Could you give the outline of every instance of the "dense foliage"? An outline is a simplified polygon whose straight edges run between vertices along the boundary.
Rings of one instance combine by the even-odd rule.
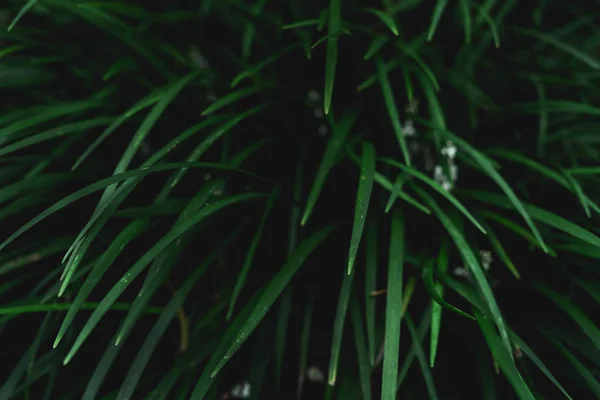
[[[600,301],[599,179],[600,169],[600,15],[591,1],[445,0],[270,0],[134,1],[10,0],[0,8],[0,304],[0,399],[230,399],[234,398],[431,399],[600,399],[600,328],[594,320]]]

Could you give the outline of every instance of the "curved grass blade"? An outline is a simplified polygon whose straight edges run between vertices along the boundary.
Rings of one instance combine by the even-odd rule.
[[[536,282],[533,286],[537,289],[551,300],[560,308],[574,321],[599,350],[600,348],[600,330],[592,320],[585,314],[583,310],[573,303],[566,297],[554,291],[542,284]]]
[[[346,113],[338,124],[334,124],[332,136],[328,142],[322,159],[317,171],[316,176],[308,196],[305,208],[301,221],[301,226],[305,225],[315,205],[329,173],[335,164],[336,159],[341,148],[344,144],[347,138],[349,132],[357,116],[355,112],[351,111]]]
[[[431,21],[427,37],[427,41],[431,41],[437,29],[440,20],[443,14],[449,0],[437,0],[436,5],[433,12]]]
[[[392,15],[389,14],[380,10],[372,8],[370,8],[366,9],[367,12],[372,14],[380,19],[390,30],[395,36],[399,36],[399,32],[395,22]]]
[[[173,242],[208,216],[224,208],[238,203],[255,200],[263,196],[255,194],[241,194],[224,199],[208,205],[202,209],[192,217],[176,226],[163,237],[133,265],[111,289],[101,302],[101,304],[90,317],[82,329],[71,349],[68,353],[63,363],[66,365],[77,352],[99,321],[104,315],[108,308],[143,270],[146,266]]]
[[[511,30],[524,35],[529,36],[551,45],[567,53],[586,64],[595,70],[600,70],[600,62],[590,55],[574,47],[573,45],[566,43],[550,34],[543,33],[531,30],[516,28],[511,28]]]
[[[399,174],[396,176],[396,180],[393,186],[389,197],[385,208],[385,213],[388,214],[392,207],[402,190],[402,189],[405,179],[404,175]]]
[[[279,188],[276,188],[268,199],[266,206],[247,253],[243,266],[237,276],[237,279],[235,284],[226,318],[228,321],[231,317],[238,297],[242,289],[251,266],[263,232],[267,220],[272,210],[275,201],[279,193]]]
[[[415,345],[413,340],[413,345],[411,345],[410,349],[403,362],[398,377],[397,388],[401,387],[402,384],[408,373],[416,355]],[[422,342],[426,334],[430,327],[431,318],[430,311],[430,307],[428,306],[425,311],[416,333],[417,333],[417,341]]]
[[[421,180],[444,197],[462,213],[465,217],[471,221],[475,227],[484,234],[486,234],[486,230],[484,228],[453,194],[441,187],[437,182],[414,168],[406,166],[398,162],[388,158],[382,158],[381,160],[386,163],[401,169],[404,172]]]
[[[338,56],[338,36],[341,31],[341,0],[330,0],[328,16],[328,34],[326,54],[325,77],[324,102],[324,113],[328,114],[331,106],[335,79],[336,67]]]
[[[520,274],[511,259],[506,252],[499,239],[494,232],[489,226],[485,226],[488,233],[487,236],[490,243],[496,254],[500,259],[507,267],[516,279],[520,279],[521,278]]]
[[[213,113],[221,109],[226,106],[231,104],[251,95],[264,90],[264,87],[258,86],[239,90],[231,93],[217,100],[204,110],[201,114],[203,116]]]
[[[437,351],[439,340],[439,336],[441,328],[442,306],[436,302],[432,302],[431,313],[431,323],[430,346],[430,367],[433,368],[435,364],[435,360],[437,355]],[[448,267],[448,259],[449,241],[443,240],[437,259],[437,269],[440,274],[446,274]],[[444,287],[440,282],[436,282],[433,289],[443,300]]]
[[[308,19],[306,20],[298,21],[293,23],[287,24],[282,26],[282,30],[287,30],[300,28],[317,25],[322,21],[319,19]]]
[[[463,25],[465,37],[465,41],[468,46],[471,42],[472,32],[472,22],[470,6],[470,0],[459,0],[459,4]]]
[[[375,169],[375,148],[372,143],[365,141],[363,144],[363,150],[361,170],[355,206],[354,220],[350,245],[348,261],[348,275],[351,274],[358,249],[362,236],[369,205],[373,185]]]
[[[84,197],[115,183],[123,181],[133,177],[144,177],[150,173],[175,169],[195,167],[200,168],[213,168],[219,170],[242,171],[235,168],[225,167],[221,164],[209,163],[205,163],[184,162],[182,163],[167,163],[151,167],[143,167],[136,170],[132,170],[100,180],[77,191],[57,202],[24,225],[0,244],[0,250],[4,249],[5,247],[31,228],[51,215],[72,203]]]
[[[122,115],[114,120],[112,124],[103,131],[94,141],[78,158],[71,168],[72,171],[79,167],[99,145],[115,131],[134,115],[157,102],[160,98],[165,88],[162,88],[151,93],[140,100]]]
[[[533,218],[543,223],[566,233],[572,236],[600,248],[600,237],[572,222],[553,213],[525,202],[524,207],[531,216]],[[478,191],[470,191],[469,196],[474,195],[472,197],[500,207],[508,207],[502,197],[488,192]]]
[[[464,262],[465,262],[478,285],[482,295],[489,308],[495,323],[499,330],[502,341],[512,358],[512,349],[508,335],[508,331],[492,290],[490,286],[479,262],[463,235],[457,228],[448,216],[439,208],[434,199],[429,196],[426,192],[415,186],[415,190],[433,211],[451,237],[460,253]]]
[[[492,212],[488,210],[478,210],[476,213],[490,220],[492,220],[503,226],[517,235],[520,236],[529,242],[531,245],[543,250],[539,243],[531,233],[524,228],[510,220],[496,213]],[[556,252],[552,248],[548,248],[549,251],[548,254],[553,257],[557,257]]]
[[[537,355],[533,351],[515,332],[511,331],[510,333],[512,342],[522,350],[523,352],[536,366],[562,393],[568,400],[573,400],[572,398],[559,382],[556,379]]]
[[[488,158],[459,137],[447,131],[443,131],[442,133],[455,143],[464,151],[472,157],[491,179],[495,181],[505,194],[518,212],[519,212],[540,244],[544,252],[548,253],[548,249],[542,237],[523,204],[518,198],[512,189],[500,174],[496,170]]]
[[[204,274],[217,257],[229,244],[235,236],[239,233],[240,229],[238,229],[226,239],[224,243],[205,259],[198,268],[195,268],[193,273],[186,279],[184,283],[167,305],[152,329],[148,334],[136,358],[133,362],[117,396],[118,398],[129,399],[132,395],[154,350],[171,322],[175,316],[182,307],[185,300],[197,282]]]
[[[267,57],[261,62],[255,65],[249,67],[236,75],[232,80],[230,85],[232,89],[244,80],[254,76],[262,70],[276,61],[283,55],[296,48],[299,44],[294,44],[284,48],[280,51],[273,54]]]
[[[365,306],[367,339],[370,365],[374,367],[376,356],[376,319],[375,298],[372,294],[377,288],[378,247],[377,249],[378,242],[377,238],[378,232],[378,225],[375,218],[367,226],[366,239],[366,249],[365,254],[366,258],[365,262],[366,266],[365,279]]]
[[[388,39],[386,36],[380,35],[376,35],[372,40],[363,58],[365,61],[370,59],[387,43]]]
[[[405,319],[408,330],[411,337],[412,343],[412,349],[414,349],[417,359],[420,365],[423,377],[429,396],[430,400],[437,400],[438,398],[434,383],[433,378],[430,367],[427,362],[425,354],[418,335],[411,318],[407,315]]]
[[[362,398],[365,400],[371,400],[371,380],[370,376],[371,370],[371,365],[365,340],[364,327],[360,309],[360,305],[357,294],[355,292],[351,298],[350,306],[351,310],[352,321],[359,371],[362,393]]]
[[[482,332],[490,350],[494,358],[502,370],[515,392],[521,400],[536,400],[526,383],[523,379],[516,366],[512,357],[512,351],[504,347],[497,336],[492,325],[483,314],[476,310],[475,313],[478,324]]]
[[[572,190],[576,195],[583,208],[585,213],[588,218],[591,218],[591,214],[588,202],[586,201],[586,197],[580,185],[575,178],[570,175],[567,171],[563,171],[563,175],[569,184]]]
[[[4,147],[0,148],[0,156],[4,156],[13,152],[50,140],[66,135],[78,133],[104,125],[106,125],[114,119],[111,117],[102,117],[65,125],[49,130],[45,132],[33,135]]]
[[[592,391],[595,396],[600,396],[600,382],[596,378],[590,369],[584,364],[570,351],[561,343],[555,338],[547,334],[546,337],[559,351],[566,358]]]
[[[492,19],[487,10],[486,7],[482,7],[475,4],[476,9],[477,8],[479,15],[487,24],[490,29],[490,31],[494,40],[495,47],[498,48],[500,47],[500,40],[499,36],[498,29],[494,20]]]
[[[430,258],[424,267],[423,274],[423,281],[426,289],[429,294],[432,298],[432,300],[440,306],[459,315],[468,319],[475,320],[473,316],[446,302],[442,297],[440,292],[436,286],[433,279],[433,260]],[[436,324],[432,323],[432,335],[434,332],[434,327]]]
[[[39,0],[28,0],[28,1],[19,11],[8,27],[7,30],[9,32],[12,30],[23,16],[36,5]]]
[[[400,335],[401,314],[403,298],[402,293],[403,279],[404,247],[404,216],[398,209],[392,215],[389,253],[388,276],[386,303],[386,312],[383,359],[382,400],[396,400],[399,355]]]
[[[330,226],[320,230],[301,243],[285,264],[265,288],[261,291],[261,295],[256,305],[247,319],[239,329],[235,339],[230,345],[227,352],[212,371],[209,377],[214,378],[232,356],[241,346],[258,325],[297,271],[301,267],[305,260],[334,230],[335,226]]]
[[[24,117],[19,119],[7,126],[0,129],[0,145],[12,139],[16,134],[20,133],[29,128],[34,127],[43,123],[51,121],[61,117],[81,114],[92,109],[100,107],[102,103],[97,99],[82,101],[71,103],[66,103],[55,105],[34,107],[24,112]]]
[[[410,156],[406,143],[399,116],[399,114],[391,85],[384,67],[384,64],[380,56],[376,58],[378,77],[387,110],[398,142],[403,155],[404,163],[409,166],[411,165]]]
[[[339,359],[340,355],[344,325],[351,293],[354,275],[350,273],[351,274],[344,274],[340,290],[334,324],[329,367],[328,378],[328,385],[331,387],[335,386],[337,376]]]

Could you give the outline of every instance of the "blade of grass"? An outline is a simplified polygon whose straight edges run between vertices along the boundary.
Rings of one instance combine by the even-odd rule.
[[[546,334],[546,338],[557,348],[570,363],[584,381],[592,391],[595,396],[600,396],[600,382],[596,378],[591,370],[583,363],[565,346],[561,343],[555,338],[548,334]]]
[[[28,0],[26,4],[21,8],[8,27],[7,30],[9,32],[13,29],[22,17],[37,4],[38,0]]]
[[[571,318],[594,344],[600,350],[600,330],[592,320],[586,315],[582,309],[573,303],[566,297],[558,293],[544,285],[538,282],[534,283],[534,287],[550,299]]]
[[[430,400],[437,400],[438,398],[437,393],[430,368],[427,362],[425,354],[418,335],[411,318],[407,315],[405,319],[408,330],[411,337],[412,343],[412,347],[415,351],[416,356],[421,368],[422,374],[429,396]]]
[[[520,274],[511,259],[506,252],[499,239],[494,232],[490,227],[486,225],[487,237],[495,253],[506,266],[516,279],[520,279],[521,278]]]
[[[512,351],[505,348],[501,343],[494,331],[492,324],[488,322],[486,317],[478,311],[475,311],[478,324],[490,349],[494,358],[502,370],[518,397],[522,400],[536,400],[526,383],[523,379],[516,366],[512,357]]]
[[[523,352],[536,366],[561,392],[568,400],[572,400],[572,398],[559,382],[556,379],[537,355],[533,351],[516,333],[511,331],[510,333],[512,342],[522,350]]]
[[[309,193],[304,212],[301,221],[301,226],[305,225],[315,206],[328,174],[335,164],[336,158],[347,138],[349,132],[357,117],[355,110],[345,113],[339,123],[333,125],[333,132],[332,136],[328,142],[322,159],[318,168],[313,184]]]
[[[350,273],[351,274],[344,274],[340,290],[334,324],[328,376],[328,385],[332,387],[335,386],[336,382],[340,354],[345,320],[352,289],[354,274]]]
[[[470,6],[470,2],[467,0],[459,0],[459,4],[465,37],[465,41],[468,46],[471,42],[472,30],[472,22]]]
[[[231,318],[237,299],[244,285],[246,278],[251,266],[265,226],[268,218],[271,213],[274,204],[279,194],[279,188],[276,188],[269,197],[263,214],[249,248],[243,265],[237,276],[226,318],[228,320]]]
[[[258,93],[266,88],[260,86],[256,86],[238,90],[228,94],[217,100],[204,110],[201,114],[203,116],[213,113],[227,106],[253,94]]]
[[[111,289],[101,302],[101,306],[92,314],[82,329],[66,357],[63,363],[68,364],[103,316],[108,308],[143,270],[150,262],[172,243],[187,231],[192,228],[205,218],[214,213],[226,207],[239,203],[258,199],[263,196],[255,194],[241,194],[217,201],[203,208],[192,217],[176,226],[164,236],[131,267],[123,276]]]
[[[354,220],[350,245],[348,260],[348,275],[351,274],[354,263],[360,242],[362,238],[365,222],[368,211],[374,179],[375,167],[375,148],[372,143],[365,141],[363,144],[362,164],[355,206]]]
[[[377,349],[376,346],[376,319],[375,298],[372,294],[377,288],[378,247],[378,242],[377,238],[378,232],[378,224],[376,219],[372,219],[367,227],[366,240],[365,262],[366,266],[365,279],[365,302],[366,328],[370,365],[374,367]]]
[[[484,228],[453,194],[441,187],[437,182],[414,168],[406,166],[398,162],[388,158],[384,158],[380,159],[386,164],[391,165],[400,169],[404,172],[421,180],[448,200],[453,205],[480,231],[484,234],[486,234],[486,230]]]
[[[439,342],[439,336],[441,328],[442,306],[435,301],[432,302],[431,315],[430,351],[430,367],[433,368],[435,364],[435,360],[437,355],[437,350]],[[449,242],[444,239],[438,253],[437,262],[437,270],[442,274],[446,274],[448,267],[448,256]],[[444,287],[440,282],[436,282],[434,287],[432,289],[436,292],[439,297],[443,299]]]
[[[380,10],[372,8],[367,8],[366,12],[370,13],[380,19],[390,30],[395,36],[399,35],[398,29],[392,15]]]
[[[497,172],[492,163],[487,157],[463,140],[455,135],[447,131],[443,131],[442,133],[458,146],[466,153],[472,157],[476,162],[485,172],[502,190],[516,209],[521,215],[540,244],[544,252],[548,253],[548,250],[537,228],[533,222],[528,212],[525,208],[523,204],[518,198],[512,189],[500,174]]]
[[[423,282],[434,303],[448,310],[468,319],[475,320],[473,316],[446,302],[443,298],[439,289],[438,291],[438,285],[434,285],[433,274],[433,260],[430,257],[423,268]],[[432,329],[431,331],[432,335],[439,335],[439,323],[432,321]],[[437,316],[432,313],[432,316]],[[441,318],[441,311],[440,316]]]
[[[0,148],[0,156],[4,156],[11,153],[34,145],[46,141],[58,138],[65,135],[69,135],[79,133],[108,124],[114,119],[111,117],[101,117],[98,118],[77,122],[61,126],[38,134],[32,135],[8,145]]]
[[[333,225],[320,230],[304,241],[299,246],[289,258],[287,262],[273,278],[268,285],[262,292],[262,294],[248,319],[244,323],[239,330],[238,334],[225,355],[211,372],[210,376],[214,378],[227,362],[241,346],[263,318],[297,271],[301,267],[305,260],[334,230]]]
[[[400,337],[401,312],[402,306],[402,285],[404,250],[404,215],[397,210],[392,214],[390,241],[386,303],[385,334],[384,341],[383,364],[382,393],[382,400],[396,400],[398,370]]]
[[[415,187],[415,190],[433,211],[440,221],[454,242],[461,255],[463,260],[468,267],[476,282],[482,295],[490,310],[493,317],[494,321],[500,332],[500,336],[504,345],[512,357],[512,348],[509,340],[507,328],[497,303],[495,297],[483,270],[477,258],[464,237],[451,220],[439,207],[434,200],[425,192],[419,188]]]
[[[371,365],[365,340],[364,327],[360,309],[360,304],[356,292],[352,295],[350,305],[357,357],[362,394],[362,398],[365,400],[371,400],[371,380],[370,376],[371,372]]]
[[[395,181],[393,186],[387,203],[385,207],[385,211],[386,215],[390,211],[392,207],[402,190],[402,189],[405,179],[404,175],[398,174]]]
[[[443,14],[449,0],[437,0],[436,5],[433,12],[431,21],[427,37],[427,41],[431,41],[437,29],[440,20]]]
[[[410,166],[411,164],[409,152],[406,143],[399,116],[399,114],[394,96],[394,94],[381,57],[377,57],[376,61],[377,65],[378,77],[387,111],[398,142],[403,155],[403,158],[406,165]]]
[[[341,30],[341,0],[330,0],[328,16],[328,34],[326,54],[325,77],[324,102],[324,113],[328,115],[332,102],[332,100],[338,55],[338,36]]]

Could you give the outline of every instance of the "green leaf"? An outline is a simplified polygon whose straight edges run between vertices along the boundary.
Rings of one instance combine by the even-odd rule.
[[[434,383],[432,374],[429,366],[426,359],[425,354],[418,335],[413,323],[410,317],[406,315],[406,323],[412,342],[412,349],[414,349],[417,359],[420,365],[423,377],[429,396],[430,400],[437,400],[438,398]]]
[[[324,113],[328,114],[331,106],[332,100],[338,55],[338,36],[341,30],[341,0],[330,0],[329,9],[328,34],[326,55],[325,78],[324,103]]]
[[[82,329],[64,360],[65,365],[70,361],[93,330],[108,309],[131,283],[143,270],[147,265],[165,249],[178,238],[205,218],[214,213],[226,207],[242,202],[258,199],[263,196],[255,194],[241,194],[217,201],[203,208],[192,217],[174,227],[171,231],[164,236],[131,267],[123,276],[111,289],[101,302],[101,304],[90,317]]]
[[[301,226],[304,226],[311,214],[326,180],[331,170],[336,163],[336,159],[341,148],[344,144],[347,138],[349,132],[357,117],[356,111],[349,111],[344,115],[339,123],[333,125],[333,133],[327,144],[324,154],[317,171],[316,176],[308,196],[305,208],[301,221]]]
[[[496,254],[500,259],[508,268],[515,278],[519,279],[521,278],[520,274],[511,259],[506,252],[499,239],[494,232],[489,226],[486,226],[487,236],[490,243]]]
[[[238,101],[253,94],[258,93],[266,88],[259,86],[254,87],[250,87],[245,89],[241,89],[237,91],[230,93],[222,97],[217,100],[204,110],[201,114],[203,116],[213,113],[221,109],[226,106]]]
[[[423,271],[423,281],[425,285],[427,291],[430,295],[434,301],[442,307],[459,315],[468,319],[475,320],[473,316],[446,302],[441,295],[433,280],[433,259],[429,259],[425,265]],[[437,325],[432,322],[432,335],[434,332],[433,327]]]
[[[467,209],[462,204],[454,195],[440,186],[437,182],[414,168],[406,166],[394,160],[387,158],[382,158],[382,161],[388,164],[396,167],[400,169],[404,172],[421,180],[444,197],[472,222],[474,226],[486,235],[486,231],[483,227]]]
[[[233,312],[238,297],[242,289],[251,266],[263,232],[267,219],[271,212],[276,199],[279,193],[279,188],[276,188],[268,199],[265,209],[249,248],[243,265],[237,276],[227,314],[226,319],[229,320]]]
[[[551,45],[567,53],[586,64],[594,70],[600,70],[600,62],[590,55],[561,40],[550,34],[543,33],[532,30],[517,28],[511,28],[511,30],[523,35],[529,36]]]
[[[432,369],[434,367],[437,354],[437,350],[439,342],[439,336],[441,328],[442,306],[436,302],[432,302],[431,313],[431,323],[430,346],[430,365]],[[437,259],[437,270],[442,274],[446,274],[448,267],[448,255],[449,241],[444,240],[440,248]],[[444,287],[440,282],[436,282],[432,289],[441,299],[443,299]]]
[[[360,383],[361,381],[362,398],[365,400],[371,400],[371,380],[370,376],[371,372],[371,365],[365,340],[364,327],[360,309],[360,305],[357,294],[355,292],[351,298],[350,306],[351,310],[353,329],[357,354],[357,358],[359,369]]]
[[[150,358],[163,335],[178,311],[183,305],[184,301],[200,278],[204,275],[208,268],[231,242],[233,238],[239,233],[240,229],[237,229],[225,240],[207,257],[203,261],[186,279],[179,290],[177,291],[162,312],[151,331],[147,335],[145,340],[138,354],[133,362],[117,396],[119,398],[127,399],[132,398],[132,394],[138,383]]]
[[[472,157],[491,179],[495,181],[497,185],[501,188],[515,208],[521,215],[540,244],[544,252],[548,253],[548,250],[537,228],[533,222],[528,212],[516,195],[512,189],[500,174],[496,170],[488,158],[459,137],[447,131],[442,132],[446,136],[456,144],[464,151]]]
[[[472,29],[472,22],[470,6],[470,0],[459,0],[459,4],[465,37],[465,41],[467,45],[471,43]]]
[[[431,41],[437,29],[437,27],[447,5],[448,0],[437,0],[435,8],[433,12],[427,38],[427,41]]]
[[[510,334],[512,342],[522,350],[523,352],[534,364],[563,394],[567,399],[572,400],[572,398],[563,387],[556,379],[541,360],[525,342],[515,333],[511,331]]]
[[[389,14],[380,10],[372,8],[368,8],[366,11],[374,15],[380,19],[390,30],[395,36],[399,35],[398,29],[392,15]]]
[[[231,357],[238,350],[248,337],[258,325],[297,271],[301,267],[305,260],[334,230],[333,225],[320,230],[301,243],[278,273],[274,276],[262,293],[256,305],[253,309],[250,315],[240,328],[233,342],[225,355],[211,372],[211,377],[215,377]]]
[[[476,282],[490,310],[496,324],[500,332],[500,336],[504,344],[508,351],[512,357],[512,350],[508,335],[508,331],[492,290],[488,282],[484,272],[478,260],[461,232],[428,194],[419,188],[415,187],[415,190],[433,211],[440,221],[454,242],[461,255],[463,260],[468,267]]]
[[[366,266],[365,279],[365,306],[367,339],[369,354],[369,358],[371,366],[375,366],[376,352],[376,317],[375,298],[372,294],[377,288],[378,244],[378,225],[376,219],[372,219],[367,227],[366,238],[365,262]]]
[[[489,27],[493,37],[496,49],[500,47],[500,40],[499,36],[498,29],[495,22],[491,17],[485,7],[481,7],[476,4],[474,5],[477,9],[480,17],[486,22]]]
[[[543,223],[566,233],[572,236],[600,248],[600,237],[574,223],[551,212],[527,203],[523,205],[525,209],[531,217]],[[508,207],[502,197],[488,192],[478,191],[469,191],[469,196],[487,203],[493,204],[499,207]],[[467,194],[466,190],[464,193]]]
[[[372,143],[365,141],[363,144],[363,152],[361,170],[355,206],[354,220],[348,260],[348,275],[351,274],[354,263],[360,242],[362,238],[365,222],[368,211],[374,179],[375,167],[375,149]]]
[[[347,312],[353,282],[354,274],[344,274],[344,275],[341,285],[334,324],[329,368],[328,377],[328,386],[335,386],[337,375],[339,359],[341,348],[345,319]]]
[[[495,360],[497,361],[504,374],[518,396],[522,400],[536,400],[520,374],[516,366],[512,357],[512,350],[504,347],[497,336],[492,325],[482,313],[476,311],[476,319]]]
[[[378,77],[387,110],[398,142],[403,155],[405,164],[409,166],[411,165],[410,157],[400,120],[398,109],[397,109],[393,91],[383,64],[381,57],[377,57],[377,65]]]
[[[561,343],[556,339],[549,335],[546,335],[546,337],[563,355],[571,364],[575,370],[579,375],[585,382],[592,391],[596,397],[600,396],[600,382],[596,378],[591,370],[584,364],[570,351]]]
[[[382,400],[396,400],[399,354],[402,298],[404,251],[404,216],[398,209],[392,214],[389,254],[388,275],[386,302],[386,310],[383,361],[382,396]]]
[[[7,29],[9,32],[13,29],[18,22],[28,11],[34,7],[39,0],[28,0],[26,4],[21,8],[10,24]]]
[[[375,36],[374,36],[363,58],[365,61],[370,59],[387,43],[388,39],[386,36],[381,35],[377,35]]]
[[[94,265],[93,269],[80,288],[61,325],[54,342],[54,347],[57,347],[67,330],[70,326],[84,303],[104,274],[117,257],[134,238],[144,232],[151,225],[145,220],[135,220],[125,227],[102,254],[98,260]]]
[[[533,286],[549,298],[571,318],[594,344],[600,350],[600,330],[596,325],[584,312],[581,308],[574,304],[566,297],[552,290],[543,284],[535,282]]]
[[[58,138],[62,136],[77,133],[81,133],[100,126],[106,125],[112,121],[113,117],[102,117],[73,123],[57,127],[39,134],[32,135],[8,145],[0,148],[0,156],[4,156],[11,153],[34,145],[46,141]]]

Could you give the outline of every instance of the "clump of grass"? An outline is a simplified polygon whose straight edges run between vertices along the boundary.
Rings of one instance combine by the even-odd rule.
[[[237,0],[182,2],[15,0],[0,8],[0,205],[0,335],[3,352],[0,399],[69,399],[384,398],[590,398],[599,396],[600,327],[592,318],[600,302],[598,206],[598,71],[599,22],[587,2],[447,1],[287,1]]]

